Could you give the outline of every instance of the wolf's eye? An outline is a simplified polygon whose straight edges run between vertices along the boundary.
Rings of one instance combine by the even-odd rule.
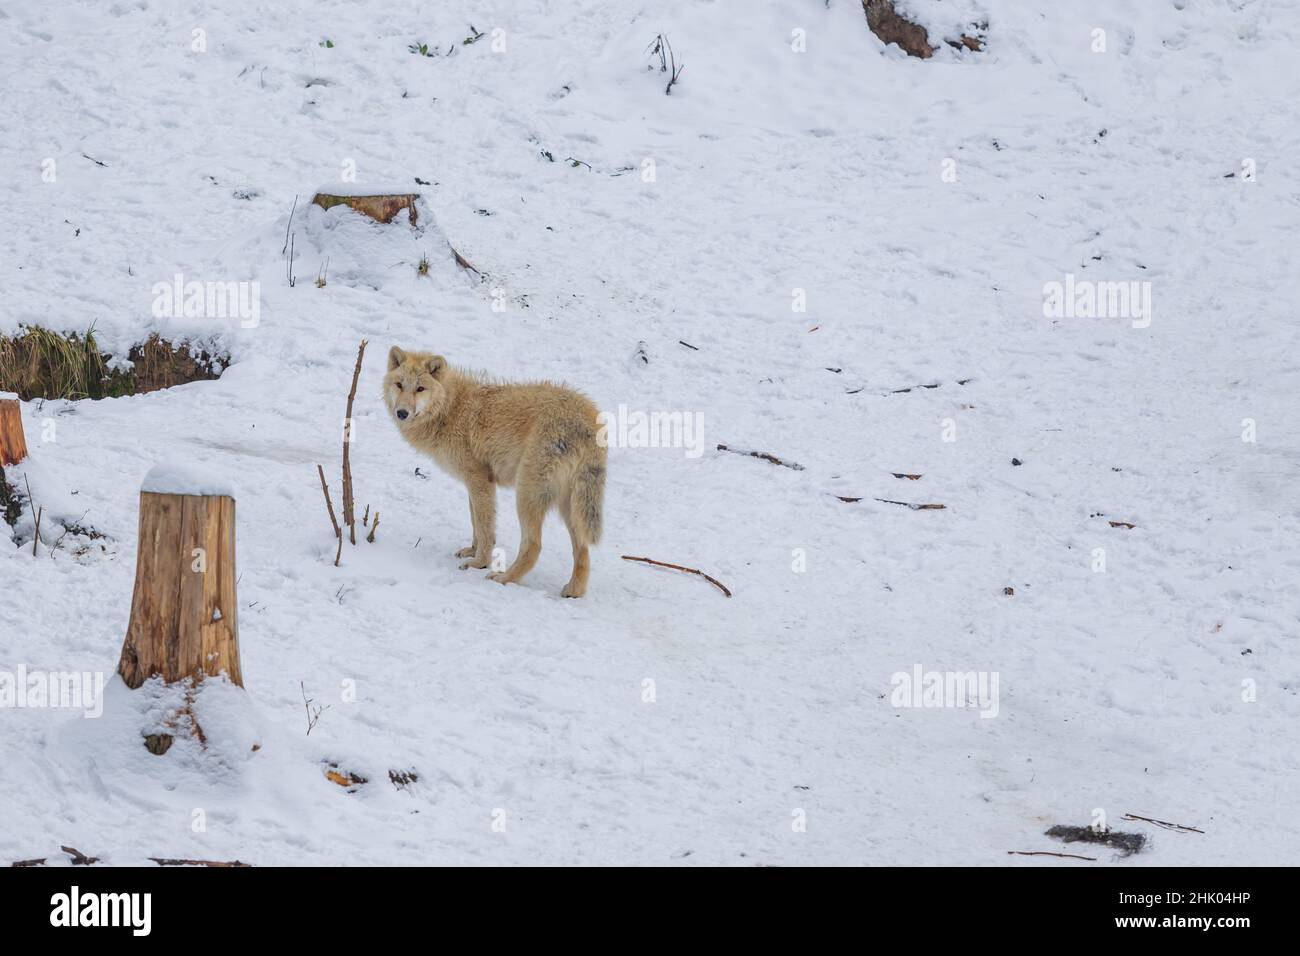
[[[418,386],[415,390],[417,393],[425,391],[425,387],[423,386]]]
[[[399,391],[404,389],[403,388],[403,384],[400,382],[396,382],[398,383],[395,383]]]

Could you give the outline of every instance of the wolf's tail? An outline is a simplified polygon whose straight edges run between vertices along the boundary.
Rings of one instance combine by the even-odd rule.
[[[604,454],[598,457],[588,456],[580,463],[573,480],[570,492],[570,514],[576,529],[588,545],[598,543],[603,529],[603,502],[606,473]]]

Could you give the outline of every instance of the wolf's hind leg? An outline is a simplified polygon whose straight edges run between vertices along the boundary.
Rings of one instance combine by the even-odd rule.
[[[573,569],[570,581],[561,589],[561,596],[568,598],[575,598],[582,597],[586,592],[590,567],[589,548],[586,542],[570,520],[565,508],[564,516],[570,535],[573,551]]]

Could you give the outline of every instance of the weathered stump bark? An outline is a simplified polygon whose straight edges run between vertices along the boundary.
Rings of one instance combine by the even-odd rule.
[[[415,226],[417,221],[416,201],[419,197],[419,193],[359,195],[344,195],[325,193],[317,193],[311,202],[326,210],[342,203],[382,223],[389,223],[403,209],[407,209],[411,226]]]
[[[235,552],[235,499],[228,495],[206,495],[141,491],[140,500],[139,539],[136,574],[130,619],[118,669],[127,686],[137,688],[155,674],[169,683],[189,679],[199,680],[225,672],[233,683],[243,686],[238,647]]]
[[[0,467],[15,465],[22,461],[28,454],[23,431],[20,402],[16,399],[2,398],[0,402]]]

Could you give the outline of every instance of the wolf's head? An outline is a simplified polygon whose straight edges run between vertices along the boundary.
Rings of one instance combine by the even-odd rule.
[[[386,405],[400,428],[435,417],[443,410],[447,400],[445,384],[448,368],[445,358],[430,353],[408,352],[394,345],[388,355],[388,370],[384,380],[384,396]]]

